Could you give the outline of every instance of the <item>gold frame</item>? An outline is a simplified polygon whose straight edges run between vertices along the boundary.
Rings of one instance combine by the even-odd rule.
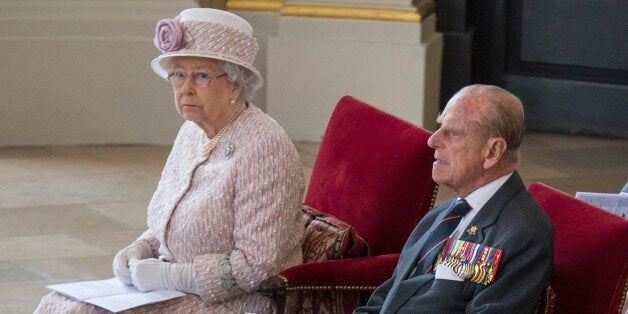
[[[226,6],[227,10],[236,10],[259,11],[279,11],[282,9],[284,2],[283,0],[228,0]]]
[[[291,4],[285,5],[283,0],[228,0],[225,7],[230,10],[267,11],[278,11],[283,16],[313,17],[324,18],[351,19],[403,22],[419,23],[436,10],[436,6],[434,0],[423,1],[417,10],[404,10],[381,8],[375,8],[344,6],[328,6]]]
[[[288,16],[315,17],[324,18],[352,19],[371,20],[409,22],[417,23],[421,21],[421,17],[418,12],[414,11],[376,8],[349,7],[347,6],[326,6],[304,5],[286,5],[281,11],[281,15]]]

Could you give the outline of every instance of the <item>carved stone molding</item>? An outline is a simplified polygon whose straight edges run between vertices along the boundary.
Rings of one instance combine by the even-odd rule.
[[[367,20],[372,20],[406,22],[410,22],[419,23],[429,15],[435,11],[436,5],[433,0],[425,0],[401,2],[397,0],[393,1],[375,0],[362,0],[358,1],[350,0],[323,1],[273,0],[229,0],[226,4],[227,9],[235,11],[270,11],[279,12],[283,16],[312,17]]]

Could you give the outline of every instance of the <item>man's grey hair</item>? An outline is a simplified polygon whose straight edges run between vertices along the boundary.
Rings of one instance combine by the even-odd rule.
[[[462,97],[477,96],[488,102],[489,106],[482,112],[474,115],[474,119],[486,133],[487,138],[492,137],[499,137],[504,139],[507,145],[504,157],[508,161],[516,163],[518,160],[520,147],[525,129],[523,105],[520,99],[511,93],[497,86],[483,85],[478,84],[465,87],[459,91],[457,96]]]

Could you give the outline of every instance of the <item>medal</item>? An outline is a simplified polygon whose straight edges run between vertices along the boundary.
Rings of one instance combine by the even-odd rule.
[[[441,252],[438,258],[438,263],[442,264],[448,267],[462,279],[471,281],[477,283],[487,285],[493,283],[502,254],[502,250],[481,244],[455,239],[448,239]],[[477,231],[477,227],[468,229],[473,232]]]

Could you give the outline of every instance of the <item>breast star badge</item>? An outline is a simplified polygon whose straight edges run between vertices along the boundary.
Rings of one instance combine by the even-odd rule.
[[[474,226],[470,227],[467,231],[467,233],[471,235],[475,235],[478,229],[477,226]]]

